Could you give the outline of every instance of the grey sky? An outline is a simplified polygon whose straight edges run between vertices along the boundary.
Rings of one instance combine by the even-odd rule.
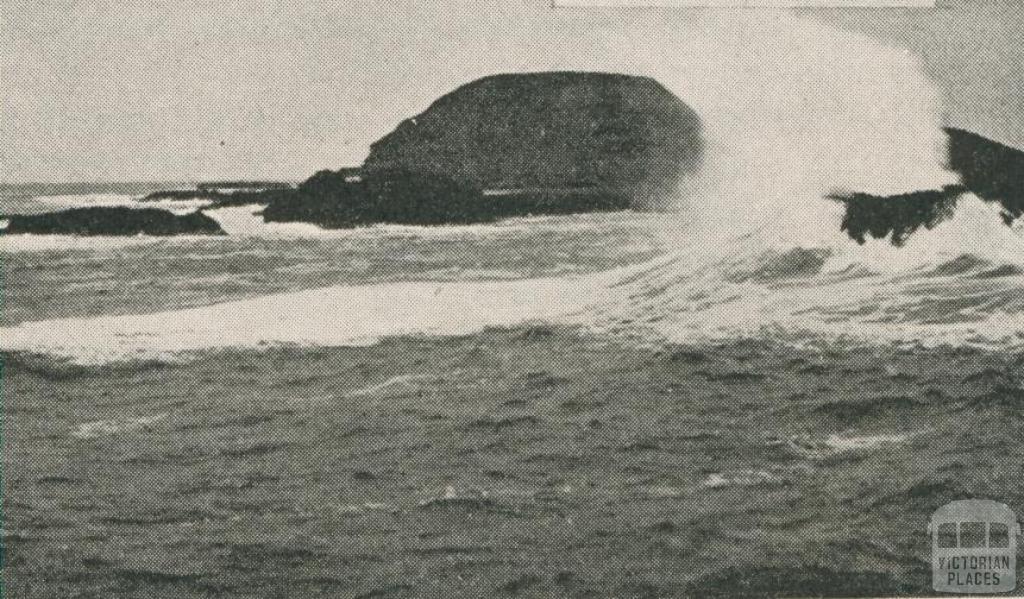
[[[369,143],[424,106],[424,99],[462,82],[447,79],[444,64],[465,35],[495,36],[494,51],[528,41],[513,35],[502,41],[502,31],[536,29],[570,38],[622,20],[658,18],[657,12],[573,9],[552,11],[545,0],[491,2],[479,0],[390,1],[244,0],[177,1],[64,0],[5,0],[3,6],[0,134],[4,181],[170,180],[248,177],[302,178],[317,169],[359,163]],[[942,10],[893,9],[817,11],[818,18],[867,33],[920,54],[946,96],[949,122],[1024,147],[1024,49],[1024,10],[1019,2],[955,0],[958,6]],[[437,63],[437,72],[417,72],[407,57],[416,55],[416,64]]]

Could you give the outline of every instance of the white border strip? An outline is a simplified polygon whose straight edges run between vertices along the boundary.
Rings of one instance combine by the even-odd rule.
[[[679,8],[693,7],[712,8],[793,8],[797,7],[810,8],[886,8],[890,7],[911,8],[936,8],[936,0],[553,0],[553,6],[558,7],[588,8],[609,7],[625,8],[644,7]]]

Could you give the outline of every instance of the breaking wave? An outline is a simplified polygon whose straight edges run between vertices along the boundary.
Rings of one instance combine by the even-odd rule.
[[[840,245],[785,245],[756,233],[734,241],[726,253],[702,254],[697,246],[670,254],[648,267],[614,282],[615,300],[593,307],[594,320],[621,329],[624,322],[670,341],[686,342],[737,337],[770,337],[791,341],[840,340],[855,344],[876,343],[973,345],[1003,347],[1024,342],[1024,269],[1020,265],[1020,237],[1010,227],[991,227],[993,208],[971,197],[952,219],[914,237],[901,249],[879,239],[860,246],[847,242]]]
[[[650,224],[664,255],[650,263],[599,274],[537,280],[392,284],[327,288],[157,314],[28,323],[0,331],[2,348],[53,352],[83,360],[125,359],[218,347],[300,344],[333,345],[364,344],[388,335],[469,333],[490,326],[511,326],[537,320],[580,325],[600,332],[680,342],[752,335],[800,343],[822,339],[855,343],[972,344],[1003,347],[1024,341],[1024,258],[1019,231],[1002,225],[996,208],[967,193],[951,218],[912,235],[900,248],[885,239],[856,243],[841,230],[844,206],[827,198],[838,193],[860,193],[883,197],[958,184],[958,176],[946,169],[946,138],[940,126],[941,98],[912,55],[863,36],[776,11],[742,13],[700,21],[617,24],[596,35],[574,37],[540,29],[510,33],[504,20],[493,40],[517,38],[516,57],[495,48],[486,28],[463,41],[442,64],[422,64],[417,72],[439,74],[398,103],[404,106],[424,105],[456,82],[512,70],[600,70],[653,77],[694,107],[703,119],[708,153],[701,171],[683,180],[673,208]],[[212,213],[233,234],[262,234],[270,230],[246,208]],[[312,235],[324,232],[282,225],[279,235]]]
[[[33,201],[52,210],[58,210],[91,207],[115,207],[148,208],[165,210],[177,215],[182,215],[190,213],[210,205],[211,201],[200,198],[177,200],[157,200],[141,202],[134,196],[123,194],[83,194],[75,195],[36,196]]]

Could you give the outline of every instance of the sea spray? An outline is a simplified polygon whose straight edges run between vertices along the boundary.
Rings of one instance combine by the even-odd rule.
[[[827,196],[848,191],[884,196],[954,185],[957,177],[947,169],[938,93],[911,54],[867,38],[784,13],[754,11],[707,19],[638,18],[625,24],[612,22],[600,33],[568,35],[541,28],[528,32],[506,29],[499,49],[484,31],[469,33],[444,61],[422,58],[437,74],[395,101],[412,113],[455,85],[498,72],[576,69],[651,76],[698,110],[709,150],[701,170],[683,180],[670,211],[651,226],[665,253],[650,263],[587,276],[508,282],[419,283],[331,288],[150,315],[36,322],[0,330],[0,348],[54,353],[86,361],[127,359],[220,347],[258,347],[277,344],[347,345],[369,343],[388,335],[471,333],[489,326],[514,326],[538,320],[580,325],[594,331],[675,342],[757,336],[798,343],[814,340],[860,343],[971,344],[1005,347],[1024,340],[1024,277],[1020,274],[1021,246],[1017,231],[1001,225],[995,208],[965,194],[953,218],[911,236],[902,248],[878,239],[859,245],[840,230],[844,207]]]
[[[701,169],[683,181],[673,207],[681,218],[668,220],[666,245],[670,248],[681,234],[726,240],[736,234],[767,227],[790,241],[838,239],[842,207],[822,199],[829,193],[846,190],[885,196],[957,183],[956,176],[945,169],[946,137],[941,128],[941,99],[938,90],[924,74],[919,59],[903,49],[887,46],[873,39],[785,11],[715,11],[714,16],[690,11],[645,13],[608,11],[604,25],[579,28],[572,11],[544,20],[516,13],[468,32],[432,23],[457,39],[456,44],[446,42],[446,51],[409,57],[409,68],[434,75],[405,89],[393,101],[410,115],[420,112],[436,98],[470,81],[498,73],[562,70],[609,72],[653,78],[695,109],[701,119],[708,150]],[[395,125],[382,122],[381,134]]]

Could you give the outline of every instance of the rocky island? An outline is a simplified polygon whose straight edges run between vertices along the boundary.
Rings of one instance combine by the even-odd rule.
[[[549,189],[587,189],[622,190],[637,196],[662,194],[673,191],[681,174],[698,168],[701,162],[704,147],[700,119],[691,108],[653,79],[611,74],[558,72],[491,76],[471,82],[438,99],[425,112],[402,122],[395,130],[373,144],[362,169],[368,174],[399,170],[441,176],[485,190]]]
[[[361,167],[320,171],[299,185],[270,181],[207,182],[192,189],[151,193],[140,201],[208,200],[211,205],[191,215],[177,216],[161,209],[91,208],[28,216],[10,215],[6,232],[124,235],[223,234],[216,222],[201,211],[229,206],[260,205],[265,222],[306,222],[326,228],[346,228],[382,223],[429,225],[484,223],[511,217],[666,208],[682,177],[701,168],[705,146],[700,118],[688,105],[651,78],[578,71],[496,75],[470,82],[437,99],[423,112],[404,121],[374,144]],[[917,229],[933,227],[953,215],[959,198],[968,191],[1002,207],[1003,219],[1008,225],[1024,213],[1024,152],[961,129],[948,128],[948,167],[958,173],[963,183],[884,198],[854,191],[831,197],[847,205],[842,229],[861,244],[869,237],[884,238],[899,246]]]
[[[98,236],[129,236],[140,235],[165,236],[191,234],[196,235],[225,235],[224,231],[214,219],[200,212],[183,215],[176,215],[168,211],[156,209],[120,207],[88,207],[38,214],[4,216],[7,226],[1,229],[5,234],[40,234]]]
[[[675,190],[680,176],[699,167],[704,147],[700,120],[692,109],[652,79],[611,74],[555,72],[486,77],[463,86],[435,101],[426,111],[401,123],[396,129],[375,143],[357,177],[350,169],[320,172],[294,190],[276,190],[247,197],[254,203],[268,204],[263,216],[268,222],[303,221],[331,228],[356,226],[380,222],[427,225],[478,223],[519,216],[561,214],[657,207]],[[244,198],[236,194],[234,204]]]

